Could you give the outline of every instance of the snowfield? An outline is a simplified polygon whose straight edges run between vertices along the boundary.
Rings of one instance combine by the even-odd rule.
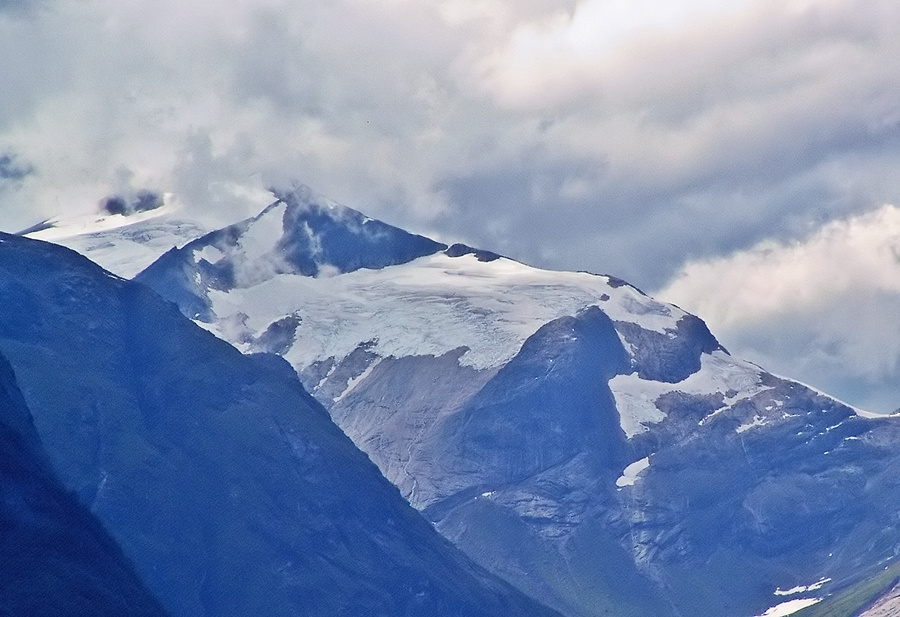
[[[129,280],[171,248],[183,245],[209,231],[198,223],[181,217],[181,212],[177,205],[168,204],[159,208],[126,216],[119,214],[85,216],[69,219],[55,219],[47,222],[47,227],[27,234],[28,237],[60,244],[87,256],[93,261],[113,273]]]
[[[261,333],[273,322],[298,310],[302,320],[292,349],[284,356],[299,370],[323,358],[346,358],[360,343],[373,341],[373,350],[381,356],[440,355],[459,348],[467,348],[459,363],[481,370],[503,365],[519,351],[523,342],[548,321],[575,314],[587,306],[600,306],[611,318],[636,323],[643,328],[660,332],[673,327],[684,313],[646,310],[646,299],[631,286],[611,287],[607,277],[588,274],[542,271],[505,258],[483,263],[472,254],[454,258],[440,253],[378,271],[363,269],[337,276],[311,278],[282,273],[251,287],[209,292],[216,320],[208,329],[234,341],[236,333],[224,331],[218,324],[242,321],[251,333]]]

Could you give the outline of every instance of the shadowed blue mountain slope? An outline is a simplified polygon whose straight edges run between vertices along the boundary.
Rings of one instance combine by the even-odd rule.
[[[481,569],[442,539],[331,421],[323,408],[305,392],[291,369],[278,358],[246,356],[190,322],[146,287],[114,277],[68,249],[13,236],[0,235],[0,351],[9,359],[53,467],[67,488],[75,491],[116,538],[142,578],[172,615],[429,615],[466,616],[554,614]]]
[[[55,617],[91,616],[104,617],[163,617],[163,609],[138,578],[132,565],[100,523],[55,477],[32,424],[30,414],[16,384],[12,369],[4,358],[0,357],[0,505],[0,615]]]
[[[441,439],[454,450],[440,457],[448,471],[460,466],[482,470],[484,485],[495,487],[520,482],[542,471],[565,463],[582,452],[589,451],[594,455],[593,465],[617,472],[627,463],[624,436],[620,429],[613,396],[606,384],[610,378],[629,369],[629,359],[610,318],[595,306],[574,317],[565,317],[546,324],[526,341],[519,353],[507,364],[456,414],[441,429]]]

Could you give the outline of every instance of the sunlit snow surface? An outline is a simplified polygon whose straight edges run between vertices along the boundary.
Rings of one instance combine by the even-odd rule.
[[[621,476],[617,479],[616,484],[617,487],[621,488],[625,486],[630,486],[635,484],[640,474],[650,466],[650,461],[649,457],[645,457],[627,466],[623,471]]]
[[[817,582],[806,586],[800,585],[786,590],[776,589],[773,595],[782,596],[793,595],[801,593],[804,593],[821,589],[824,585],[832,580],[831,578],[822,578]]]
[[[120,214],[84,216],[68,220],[51,220],[48,228],[25,234],[29,237],[59,244],[87,256],[93,261],[116,275],[130,279],[174,246],[181,246],[207,232],[197,223],[180,218],[177,207],[164,206],[159,208],[126,216]]]
[[[820,602],[822,598],[795,598],[797,599],[788,600],[770,608],[766,612],[756,617],[785,617]],[[809,585],[801,585],[785,590],[779,588],[773,593],[777,596],[787,596],[816,591],[820,589],[832,579],[828,578],[823,578],[818,581]]]
[[[808,598],[806,599],[800,599],[790,600],[770,608],[764,613],[757,617],[785,617],[820,602],[821,598]]]
[[[685,312],[656,303],[628,285],[612,287],[605,276],[541,270],[504,258],[481,263],[473,254],[452,258],[440,253],[380,270],[361,270],[337,276],[316,278],[282,274],[248,288],[238,288],[225,292],[211,290],[209,297],[218,322],[232,322],[240,314],[247,315],[246,324],[253,333],[261,332],[275,320],[299,310],[302,319],[293,347],[284,355],[294,366],[301,369],[320,359],[347,357],[360,343],[373,341],[372,350],[380,356],[441,355],[464,346],[468,351],[460,357],[460,364],[479,369],[501,366],[516,354],[524,341],[550,320],[576,313],[587,306],[598,305],[614,320],[628,321],[659,332],[674,328]],[[214,324],[209,327],[226,338],[235,338]]]
[[[768,387],[760,385],[761,370],[754,365],[734,358],[721,351],[701,355],[701,369],[679,383],[671,384],[642,379],[636,374],[615,376],[610,382],[620,417],[621,427],[629,438],[648,430],[648,425],[662,421],[666,415],[656,407],[655,401],[664,394],[675,390],[688,394],[708,394],[721,393],[726,405],[754,396]]]

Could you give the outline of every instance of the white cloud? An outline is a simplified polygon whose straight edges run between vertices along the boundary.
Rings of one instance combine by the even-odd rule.
[[[786,243],[767,242],[725,257],[686,264],[667,286],[655,294],[702,316],[731,352],[757,362],[771,370],[806,381],[862,407],[885,412],[900,408],[900,323],[896,318],[900,304],[900,208],[889,204],[871,212],[828,223],[801,241]]]
[[[690,304],[709,321],[723,328],[733,328],[768,320],[788,312],[807,312],[834,298],[854,295],[864,290],[900,294],[900,207],[888,205],[872,212],[828,223],[804,240],[787,243],[767,242],[723,258],[688,263],[661,293],[675,301]]]
[[[543,107],[577,97],[586,92],[607,93],[615,99],[624,93],[613,86],[622,86],[623,76],[650,55],[655,63],[661,59],[656,53],[658,47],[676,41],[681,45],[685,39],[701,35],[704,27],[731,29],[741,15],[741,9],[752,3],[747,0],[733,0],[714,2],[709,0],[675,3],[662,0],[588,0],[579,4],[574,12],[560,11],[539,22],[523,22],[513,30],[506,43],[482,59],[479,68],[484,88],[509,107]]]

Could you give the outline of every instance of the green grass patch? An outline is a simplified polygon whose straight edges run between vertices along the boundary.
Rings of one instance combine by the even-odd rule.
[[[820,603],[794,613],[792,617],[852,617],[873,603],[884,593],[891,589],[900,577],[900,560],[894,560],[887,568],[878,574],[856,583],[834,595],[827,597]]]

